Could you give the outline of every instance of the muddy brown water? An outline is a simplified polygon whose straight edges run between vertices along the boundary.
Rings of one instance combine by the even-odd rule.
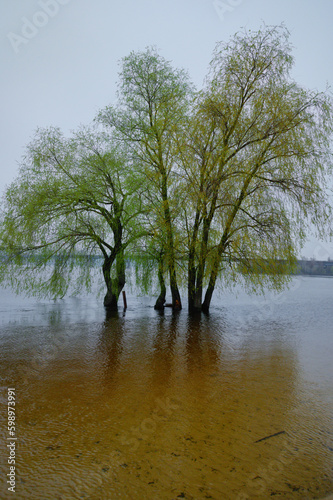
[[[153,299],[127,294],[128,309],[106,317],[104,309],[94,297],[70,298],[57,302],[18,298],[7,290],[0,290],[0,349],[1,371],[1,465],[0,498],[33,499],[207,499],[313,499],[328,496],[333,490],[333,278],[295,278],[290,290],[276,296],[269,294],[264,298],[226,292],[215,297],[210,316],[189,317],[185,310],[175,314],[168,308],[163,315],[153,310]],[[6,420],[8,386],[16,389],[15,495],[8,490],[8,432]]]

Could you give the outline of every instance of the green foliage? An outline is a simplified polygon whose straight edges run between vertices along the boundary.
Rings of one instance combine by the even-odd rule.
[[[160,256],[162,251],[169,277],[173,303],[181,307],[176,266],[178,245],[176,240],[179,212],[176,211],[177,201],[175,195],[179,181],[177,162],[178,143],[190,111],[193,90],[187,74],[182,70],[176,70],[151,47],[142,52],[132,53],[123,59],[121,68],[117,108],[108,107],[99,114],[98,120],[113,131],[118,139],[128,151],[136,168],[146,179],[145,203],[149,208],[147,223],[150,229],[149,236],[150,240],[148,244],[144,243],[144,247],[149,247],[150,251]]]
[[[6,256],[0,267],[0,277],[1,281],[29,293],[40,296],[61,297],[67,292],[69,284],[73,280],[74,292],[78,293],[83,288],[89,289],[91,282],[91,271],[96,253],[101,253],[104,258],[114,261],[137,237],[140,226],[134,219],[141,210],[140,192],[142,179],[138,176],[135,180],[131,177],[127,159],[103,130],[83,128],[66,140],[57,128],[37,130],[36,136],[29,146],[21,167],[19,178],[10,186],[5,195],[1,229],[1,244]]]
[[[293,267],[298,247],[302,245],[306,230],[310,224],[316,227],[320,236],[324,235],[330,212],[325,186],[332,167],[330,145],[332,130],[332,105],[329,93],[320,93],[303,89],[291,80],[289,72],[292,62],[287,30],[283,27],[274,27],[257,32],[236,34],[229,44],[217,44],[204,89],[197,96],[185,143],[180,146],[181,160],[191,202],[184,209],[184,229],[187,233],[187,245],[190,257],[189,268],[189,288],[200,303],[203,285],[209,285],[203,306],[208,310],[212,292],[219,276],[231,281],[240,279],[237,270],[253,269],[250,273],[242,274],[246,283],[253,283],[256,288],[267,284],[267,280],[278,288],[286,277],[279,272],[273,262],[284,261],[288,271]],[[268,263],[269,272],[253,272],[261,267],[263,262]]]
[[[227,43],[217,43],[203,89],[195,92],[186,72],[175,69],[152,48],[132,53],[122,60],[117,103],[100,111],[92,128],[81,128],[68,139],[56,128],[39,130],[28,148],[18,178],[7,191],[3,204],[0,240],[3,257],[0,262],[0,281],[41,295],[64,296],[72,279],[76,293],[91,285],[91,269],[97,252],[102,255],[104,280],[108,291],[104,304],[114,304],[125,282],[125,259],[131,257],[136,282],[146,294],[157,282],[161,289],[159,305],[163,304],[166,284],[170,286],[174,307],[181,307],[179,284],[187,283],[190,310],[208,310],[215,285],[230,286],[241,281],[245,287],[257,291],[267,286],[280,291],[295,269],[296,256],[304,241],[309,227],[315,228],[320,239],[329,233],[331,216],[326,187],[332,172],[332,102],[330,93],[311,91],[301,87],[289,76],[293,62],[287,29],[281,27],[266,27],[258,32],[239,32]]]

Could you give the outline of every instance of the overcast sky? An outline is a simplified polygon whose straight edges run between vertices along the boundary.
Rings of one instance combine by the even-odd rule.
[[[327,84],[333,84],[332,50],[333,46],[333,0],[108,0],[0,0],[1,64],[1,100],[0,194],[17,175],[18,165],[26,145],[37,127],[50,125],[59,126],[67,133],[79,125],[90,123],[99,109],[114,101],[118,74],[118,61],[132,50],[139,50],[154,44],[163,56],[176,66],[186,68],[197,87],[201,87],[216,41],[226,41],[242,27],[256,31],[262,24],[273,25],[284,23],[290,32],[295,62],[293,77],[299,83],[311,89],[325,90]],[[312,238],[303,251],[304,255],[322,260],[333,255],[333,243],[319,243]]]

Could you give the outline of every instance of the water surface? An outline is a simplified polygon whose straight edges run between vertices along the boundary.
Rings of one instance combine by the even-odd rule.
[[[14,297],[8,290],[0,290],[1,403],[6,409],[7,387],[16,387],[17,469],[15,499],[206,499],[263,499],[267,498],[304,499],[321,498],[333,491],[333,278],[295,278],[290,290],[279,295],[260,298],[226,292],[215,298],[210,315],[191,318],[185,310],[175,314],[167,308],[164,315],[153,310],[153,299],[128,295],[128,309],[107,317],[103,308],[94,297],[70,298],[55,302]],[[6,448],[2,446],[0,498],[13,498],[4,482],[8,467]],[[4,416],[1,412],[2,444],[7,438]]]

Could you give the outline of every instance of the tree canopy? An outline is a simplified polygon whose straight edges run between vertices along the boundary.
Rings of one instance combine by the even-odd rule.
[[[240,276],[257,287],[268,282],[277,288],[284,282],[295,261],[298,246],[302,244],[310,221],[322,234],[330,212],[324,179],[331,174],[332,103],[329,93],[310,92],[296,84],[289,75],[292,64],[287,29],[275,26],[258,32],[237,34],[228,44],[217,43],[204,89],[196,95],[193,117],[188,130],[186,146],[181,145],[183,169],[191,189],[192,209],[187,206],[184,219],[187,227],[189,264],[188,275],[189,303],[192,308],[208,310],[217,279],[220,274],[239,280]],[[208,286],[202,303],[202,290],[204,282]],[[285,274],[280,272],[284,262]]]
[[[126,281],[126,258],[140,261],[156,275],[161,291],[154,307],[163,309],[169,284],[173,309],[182,309],[180,285],[187,285],[189,311],[208,311],[218,279],[227,284],[240,281],[257,290],[266,285],[279,289],[287,282],[310,225],[322,238],[329,233],[331,209],[327,189],[332,170],[331,138],[332,134],[332,104],[330,92],[317,92],[300,87],[291,77],[292,59],[288,31],[281,27],[266,27],[259,31],[238,33],[227,43],[217,43],[203,88],[196,92],[185,71],[175,69],[152,48],[126,56],[121,63],[117,103],[100,111],[92,127],[81,128],[68,139],[56,128],[39,130],[27,149],[18,178],[7,190],[2,205],[0,243],[1,247],[0,281],[39,295],[64,296],[72,279],[76,278],[76,291],[89,286],[92,261],[98,251],[102,258],[102,272],[106,287],[105,306],[116,309],[118,297]]]
[[[1,247],[4,254],[1,267],[1,279],[8,282],[18,290],[24,289],[30,293],[40,296],[60,297],[65,295],[71,281],[75,280],[75,288],[77,292],[90,286],[92,266],[97,252],[103,256],[103,274],[107,291],[104,301],[105,306],[115,307],[119,294],[125,283],[125,271],[124,252],[127,246],[140,236],[139,214],[142,213],[140,193],[143,188],[139,177],[132,177],[126,156],[112,141],[109,135],[95,129],[82,128],[69,139],[64,138],[59,129],[52,128],[37,131],[35,137],[29,146],[21,167],[19,177],[8,189],[5,196],[2,217]]]

